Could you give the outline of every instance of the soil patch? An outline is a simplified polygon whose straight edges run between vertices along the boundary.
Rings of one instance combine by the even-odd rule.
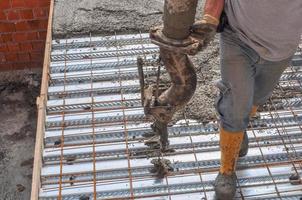
[[[41,70],[30,71],[26,70],[25,71],[5,72],[0,73],[0,118],[1,122],[0,127],[0,141],[1,145],[0,150],[0,195],[0,199],[11,200],[9,199],[20,200],[26,200],[30,199],[31,179],[32,174],[33,156],[35,143],[36,117],[36,98],[39,93],[39,86]]]

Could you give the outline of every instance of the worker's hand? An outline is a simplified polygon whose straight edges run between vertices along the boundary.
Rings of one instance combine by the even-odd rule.
[[[199,21],[195,22],[191,28],[191,36],[199,41],[200,41],[201,45],[201,49],[205,48],[214,37],[216,33],[217,26],[213,25],[214,24],[205,23],[204,19]]]

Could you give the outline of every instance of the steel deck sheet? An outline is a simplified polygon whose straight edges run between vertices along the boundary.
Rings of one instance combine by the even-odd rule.
[[[83,200],[104,199],[172,200],[214,199],[213,183],[220,165],[218,122],[214,121],[206,124],[188,119],[181,120],[168,128],[170,145],[175,151],[161,154],[161,158],[169,159],[174,170],[161,180],[152,171],[151,159],[158,159],[157,153],[145,144],[147,134],[152,132],[150,120],[145,117],[140,98],[140,88],[136,63],[138,55],[145,60],[145,75],[149,77],[156,76],[157,70],[158,47],[150,43],[148,34],[120,35],[119,36],[76,38],[53,41],[49,73],[50,77],[46,113],[43,156],[43,166],[41,170],[41,185],[39,197],[42,200]],[[299,49],[293,59],[292,66],[287,69],[280,79],[279,89],[292,95],[271,99],[257,118],[250,123],[247,131],[250,141],[250,149],[247,156],[238,160],[237,181],[238,188],[235,199],[302,199],[301,178],[293,181],[288,178],[294,174],[302,175],[302,101],[301,97],[302,65],[301,51]]]

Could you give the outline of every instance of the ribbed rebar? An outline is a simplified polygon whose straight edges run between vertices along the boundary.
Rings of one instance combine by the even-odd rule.
[[[111,39],[106,39],[91,41],[92,42],[89,41],[73,42],[65,44],[66,43],[59,43],[59,40],[53,42],[52,47],[53,50],[63,50],[67,48],[68,49],[82,48],[97,47],[104,47],[121,46],[137,44],[145,44],[150,43],[150,39],[149,39],[148,35],[145,35],[141,38],[135,38],[119,39],[115,40]]]
[[[195,149],[195,153],[210,152],[215,151],[219,151],[219,141],[208,141],[206,142],[185,143],[181,144],[169,145],[169,149],[170,148],[176,151],[176,153],[167,153],[167,155],[181,154],[188,153],[193,153],[192,146],[193,144]],[[263,147],[275,145],[283,145],[282,140],[278,134],[274,136],[264,137],[257,137],[257,140],[255,138],[249,138],[249,148],[258,147],[258,144],[256,144],[256,140],[260,143],[259,146]],[[125,153],[125,149],[121,149],[113,150],[108,148],[106,151],[106,149],[97,151],[95,156],[100,160],[121,159],[125,159],[126,157]],[[63,160],[67,160],[70,156],[78,162],[84,161],[85,162],[90,162],[92,157],[92,153],[90,151],[86,152],[78,152],[75,150],[72,152],[65,152],[63,156],[64,156]],[[130,151],[133,157],[148,157],[151,152],[150,148],[146,147],[132,148]],[[283,142],[288,145],[296,143],[302,143],[302,134],[293,134],[285,137],[287,141]],[[54,155],[43,156],[45,164],[58,164],[58,161],[60,161],[60,156],[60,154]],[[68,148],[63,149],[68,151]],[[58,150],[53,149],[57,152]]]
[[[52,61],[57,62],[55,61],[74,60],[80,60],[102,58],[108,58],[115,57],[120,56],[118,57],[129,56],[136,56],[144,54],[155,54],[159,52],[159,49],[156,47],[147,47],[143,49],[130,49],[118,51],[101,51],[77,53],[63,54],[55,55],[57,54],[51,55],[51,57]]]

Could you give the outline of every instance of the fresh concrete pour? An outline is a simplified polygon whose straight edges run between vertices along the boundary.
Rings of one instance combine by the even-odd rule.
[[[104,0],[100,1],[96,0],[57,0],[55,6],[53,31],[54,37],[66,37],[92,34],[105,35],[111,35],[115,33],[119,34],[128,33],[136,33],[139,31],[148,32],[151,26],[162,24],[162,19],[164,0],[155,0],[151,1],[147,0]]]
[[[162,17],[164,4],[164,0],[104,0],[100,1],[96,0],[57,0],[55,5],[53,31],[54,38],[62,38],[88,36],[91,32],[92,36],[101,35],[128,34],[130,33],[149,32],[150,27],[156,26],[162,24]],[[175,115],[175,120],[185,117],[190,118],[197,119],[205,123],[216,119],[214,104],[214,100],[217,93],[214,82],[219,79],[219,60],[218,56],[219,52],[218,41],[217,37],[208,47],[207,49],[197,55],[192,57],[192,60],[196,69],[198,80],[197,88],[194,96],[186,107]],[[196,18],[200,18],[202,14],[202,6],[205,1],[199,1]]]
[[[121,33],[137,33],[138,30],[145,32],[149,30],[150,25],[159,25],[161,22],[161,18],[163,6],[163,0],[157,0],[153,1],[145,0],[104,0],[100,1],[96,0],[62,0],[56,2],[54,14],[54,27],[53,32],[55,37],[64,37],[94,34],[106,35],[111,34],[111,36],[114,32]]]

